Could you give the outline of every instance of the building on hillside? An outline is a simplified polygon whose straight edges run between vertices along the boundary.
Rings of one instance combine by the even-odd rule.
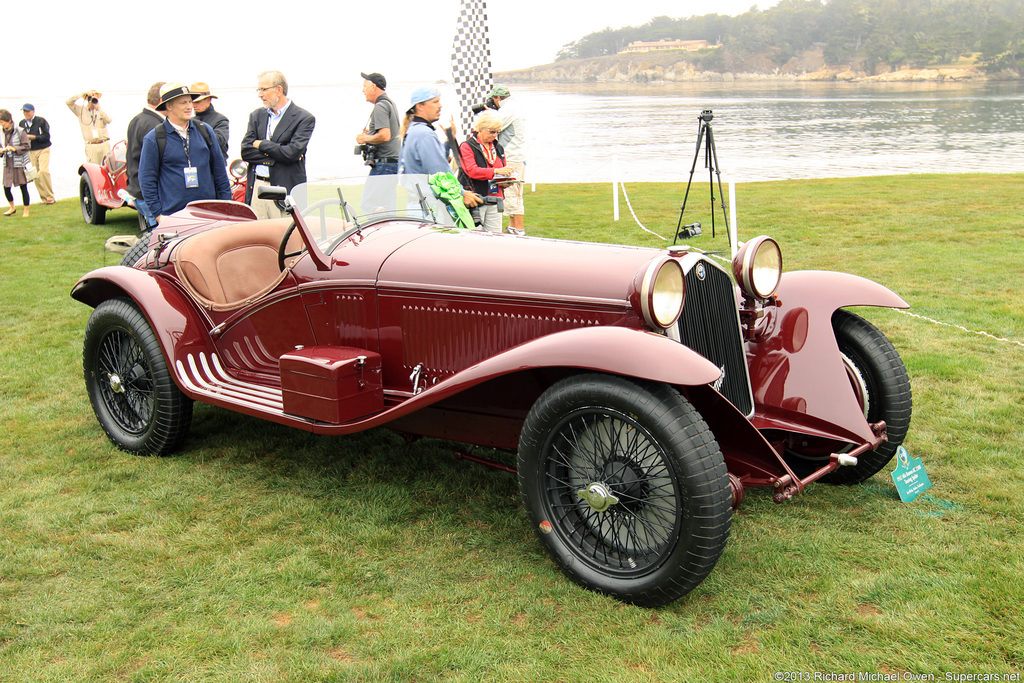
[[[621,53],[638,52],[645,52],[665,50],[683,50],[694,51],[711,47],[718,47],[710,45],[707,40],[671,40],[664,39],[657,41],[632,41]]]

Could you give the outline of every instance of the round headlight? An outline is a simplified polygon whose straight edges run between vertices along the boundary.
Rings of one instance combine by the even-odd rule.
[[[230,163],[229,169],[230,173],[234,178],[239,179],[245,176],[247,172],[247,163],[240,159],[236,159]]]
[[[650,265],[645,273],[641,288],[641,312],[646,323],[652,327],[667,328],[674,324],[681,314],[685,296],[685,282],[682,269],[676,259],[665,258]]]
[[[782,271],[782,259],[780,247],[771,237],[759,236],[745,243],[733,260],[733,273],[744,294],[750,297],[760,299],[768,299],[774,294],[780,283]]]

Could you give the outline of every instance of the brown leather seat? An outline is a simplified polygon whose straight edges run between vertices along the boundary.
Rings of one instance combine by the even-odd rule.
[[[287,275],[289,267],[281,271],[278,261],[278,251],[285,232],[291,222],[291,218],[280,218],[222,227],[192,236],[176,249],[173,258],[180,280],[198,301],[215,310],[229,310],[247,305],[275,289]],[[301,247],[301,238],[296,230],[290,239],[288,251],[294,251]]]

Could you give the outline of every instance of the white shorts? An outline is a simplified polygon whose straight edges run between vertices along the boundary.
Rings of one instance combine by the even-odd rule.
[[[504,201],[504,213],[507,215],[524,215],[524,210],[523,193],[524,183],[515,183],[503,189]],[[514,168],[517,178],[521,181],[525,180],[525,162],[507,162],[508,166]]]

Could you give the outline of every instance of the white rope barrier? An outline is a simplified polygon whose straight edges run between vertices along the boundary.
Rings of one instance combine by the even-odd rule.
[[[899,313],[937,325],[947,327],[990,339],[995,341],[1018,346],[1024,348],[1024,342],[1017,340],[997,336],[985,331],[973,330],[958,324],[948,323],[902,309],[894,309]],[[620,187],[628,208],[635,222],[642,230],[663,240],[667,239],[654,232],[643,225],[637,216],[633,208],[626,189],[625,183],[618,179],[618,169],[614,155],[613,158],[616,180],[612,183],[615,190],[615,220],[618,220],[618,205],[617,200],[618,194],[616,186]],[[730,230],[735,230],[736,220],[734,198],[734,171],[728,171],[727,175],[729,183],[730,205],[731,217]],[[685,249],[695,251],[728,264],[732,261],[714,252],[707,252],[699,248],[688,245],[680,245]]]
[[[635,221],[640,228],[646,232],[655,236],[664,241],[668,241],[666,238],[645,227],[638,218],[632,206],[624,183],[619,182],[619,187],[620,186],[627,205]]]
[[[1020,341],[996,336],[985,331],[971,330],[961,325],[948,323],[902,309],[894,309],[900,313],[907,316],[916,318],[941,326],[948,327],[991,339],[997,341],[1019,346],[1024,348],[1024,342]]]

